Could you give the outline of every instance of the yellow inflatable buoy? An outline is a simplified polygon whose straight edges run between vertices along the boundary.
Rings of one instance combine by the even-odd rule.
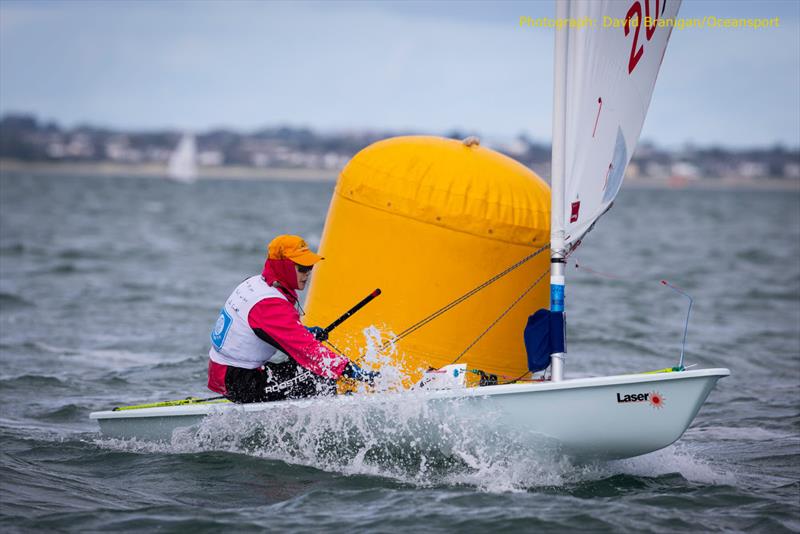
[[[317,265],[308,295],[306,324],[326,325],[378,287],[383,294],[331,333],[330,341],[352,359],[358,357],[365,347],[364,329],[374,325],[384,334],[384,341],[423,319],[548,243],[550,222],[550,191],[546,183],[528,168],[503,155],[483,147],[473,137],[463,142],[435,137],[397,137],[375,143],[355,155],[340,174],[329,209],[319,251],[326,259]],[[450,364],[528,288],[532,282],[549,269],[549,254],[543,253],[397,342],[395,360],[412,380],[418,379],[422,370]],[[547,276],[458,361],[473,368],[515,379],[528,371],[522,334],[529,315],[549,304],[549,280]]]

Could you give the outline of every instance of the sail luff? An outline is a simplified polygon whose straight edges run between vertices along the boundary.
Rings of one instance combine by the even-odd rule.
[[[555,30],[553,117],[552,131],[551,192],[551,299],[550,306],[551,312],[560,313],[564,311],[564,293],[565,287],[564,264],[566,253],[564,215],[565,202],[566,136],[567,60],[569,41],[569,26]],[[566,348],[559,352],[551,353],[551,376],[553,381],[563,380]],[[556,19],[567,20],[570,15],[570,6],[566,0],[556,0]]]
[[[565,228],[564,219],[565,166],[566,130],[566,71],[567,67],[568,27],[555,30],[554,73],[554,78],[551,168],[551,250],[558,251],[564,248],[563,244]],[[568,17],[569,9],[567,0],[556,0],[556,19],[564,19]]]

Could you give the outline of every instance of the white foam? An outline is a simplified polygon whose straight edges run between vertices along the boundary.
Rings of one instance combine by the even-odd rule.
[[[716,485],[733,485],[737,482],[734,473],[721,471],[720,467],[714,467],[709,461],[695,455],[687,445],[673,445],[664,449],[639,457],[607,463],[609,468],[622,474],[650,477],[654,477],[677,473],[687,480],[693,482]]]
[[[102,440],[102,446],[136,452],[176,452],[227,451],[352,475],[381,476],[422,487],[445,485],[467,486],[492,493],[522,491],[537,487],[560,487],[601,479],[620,474],[651,477],[676,473],[693,482],[733,484],[733,475],[718,472],[704,461],[674,447],[635,459],[578,466],[559,453],[554,444],[522,431],[510,433],[493,425],[498,419],[489,404],[477,404],[465,398],[430,402],[427,396],[409,390],[398,395],[380,396],[361,394],[351,402],[330,402],[323,398],[310,400],[306,405],[282,404],[267,412],[223,411],[210,415],[194,430],[175,433],[170,444],[150,444],[132,441]],[[382,370],[376,388],[380,390],[399,390],[405,375],[392,364],[398,357],[393,346],[382,352],[383,338],[379,329],[371,327],[364,331],[366,349],[362,357],[363,365]]]
[[[196,431],[175,432],[171,443],[155,443],[119,440],[102,440],[97,443],[104,447],[140,453],[193,453],[207,451],[226,451],[351,475],[381,476],[420,487],[446,486],[467,486],[491,493],[525,491],[537,487],[562,487],[622,475],[654,477],[675,473],[694,483],[735,485],[734,474],[724,472],[685,448],[675,446],[634,459],[588,464],[574,464],[546,443],[531,441],[530,436],[499,434],[489,423],[492,414],[485,413],[478,417],[464,417],[458,401],[445,401],[436,409],[409,393],[401,403],[389,403],[374,399],[353,403],[350,410],[342,410],[342,403],[319,403],[308,409],[286,408],[265,414],[236,411],[215,414],[207,418]]]
[[[489,410],[462,409],[464,400],[460,399],[431,403],[421,394],[410,392],[388,401],[384,398],[365,396],[352,403],[330,403],[320,399],[307,406],[285,405],[266,413],[235,410],[211,414],[196,429],[174,433],[170,443],[151,443],[132,440],[101,440],[97,443],[103,447],[132,452],[189,453],[208,451],[227,451],[352,475],[377,475],[423,487],[439,485],[468,485],[487,491],[522,491],[532,486],[561,485],[563,460],[549,454],[546,446],[539,447],[526,436],[501,433],[492,427],[493,416]]]

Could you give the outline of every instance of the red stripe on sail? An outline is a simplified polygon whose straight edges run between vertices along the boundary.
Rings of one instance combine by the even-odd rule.
[[[581,201],[574,201],[571,205],[571,210],[570,223],[573,223],[577,221],[579,216],[580,202]]]
[[[599,106],[597,114],[592,136],[594,139],[599,119],[600,113],[602,109],[602,103],[603,105],[602,98],[598,96],[598,102]]]

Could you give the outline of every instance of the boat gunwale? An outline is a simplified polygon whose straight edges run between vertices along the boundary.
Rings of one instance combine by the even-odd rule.
[[[712,377],[723,378],[731,374],[728,368],[711,368],[697,370],[660,373],[640,373],[620,375],[576,378],[555,382],[541,382],[484,386],[468,388],[429,390],[415,390],[378,394],[354,395],[342,395],[335,397],[335,402],[350,402],[366,398],[385,400],[401,398],[406,396],[423,394],[431,400],[439,400],[463,398],[488,397],[511,394],[565,390],[659,382]],[[155,417],[203,416],[213,413],[238,409],[247,412],[267,411],[273,407],[290,405],[300,407],[312,405],[322,400],[327,403],[331,400],[328,396],[285,401],[242,404],[231,403],[227,404],[217,403],[183,405],[127,410],[90,412],[89,418],[93,420],[128,419]]]

